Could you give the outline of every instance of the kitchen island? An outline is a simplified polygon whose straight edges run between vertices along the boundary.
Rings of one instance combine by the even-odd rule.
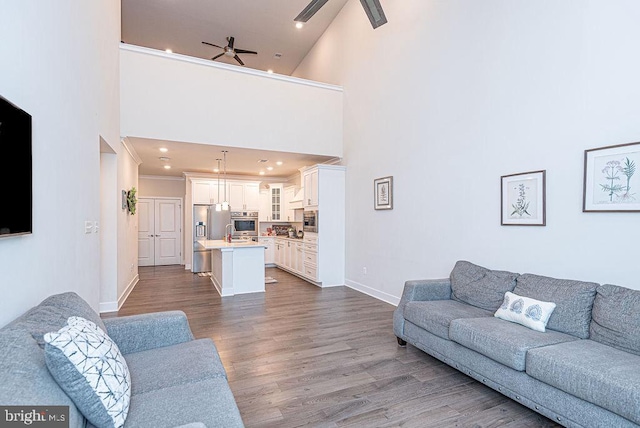
[[[233,296],[237,294],[265,292],[265,270],[264,257],[265,245],[257,242],[247,241],[230,243],[223,240],[204,240],[199,242],[203,249],[211,249],[212,267],[211,279],[216,289],[222,297]]]

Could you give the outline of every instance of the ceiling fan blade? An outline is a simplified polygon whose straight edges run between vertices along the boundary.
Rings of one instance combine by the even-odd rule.
[[[224,55],[224,51],[223,53],[219,54],[212,58],[210,59],[215,60],[220,57]]]
[[[204,42],[201,43],[208,45],[222,49],[224,49],[223,47],[210,43],[202,41]]]
[[[229,41],[228,47],[232,49],[234,48],[234,37],[228,37],[228,43]]]
[[[235,55],[234,58],[243,66],[245,65],[243,61],[240,59],[238,55]]]
[[[294,21],[299,22],[307,22],[325,3],[329,0],[312,0],[294,20]]]
[[[257,52],[248,50],[240,49],[235,49],[235,52],[239,54],[257,54]]]
[[[379,0],[360,0],[361,3],[370,21],[373,28],[375,29],[383,24],[387,23],[387,19],[381,5]]]

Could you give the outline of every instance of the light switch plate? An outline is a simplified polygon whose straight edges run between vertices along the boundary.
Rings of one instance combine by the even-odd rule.
[[[93,222],[89,221],[85,221],[85,234],[89,234],[92,233],[93,229]]]

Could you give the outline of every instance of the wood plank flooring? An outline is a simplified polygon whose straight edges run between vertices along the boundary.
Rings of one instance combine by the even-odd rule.
[[[265,285],[267,292],[220,298],[207,277],[200,277],[179,266],[139,267],[140,281],[117,315],[127,315],[177,309],[186,313],[195,336],[199,338],[209,337],[214,340],[228,375],[230,385],[245,423],[247,427],[443,427],[558,427],[553,422],[468,377],[409,345],[405,348],[398,347],[392,328],[393,306],[345,287],[321,289],[276,268],[267,268],[266,274],[279,282]]]

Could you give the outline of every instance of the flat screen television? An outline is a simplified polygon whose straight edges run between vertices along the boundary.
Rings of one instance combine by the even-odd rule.
[[[32,116],[0,95],[0,150],[3,160],[3,164],[0,168],[0,217],[0,238],[23,235],[32,233]]]

